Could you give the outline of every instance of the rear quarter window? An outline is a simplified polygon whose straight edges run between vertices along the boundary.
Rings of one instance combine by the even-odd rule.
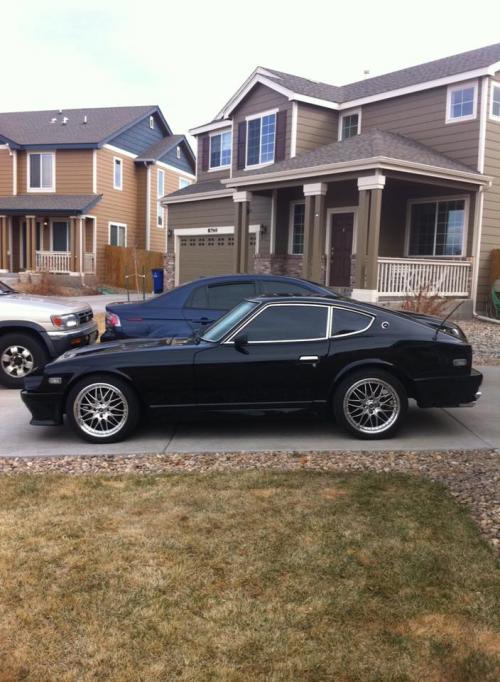
[[[331,335],[333,337],[338,337],[360,333],[368,329],[371,325],[373,321],[373,316],[346,309],[337,308],[333,308]]]

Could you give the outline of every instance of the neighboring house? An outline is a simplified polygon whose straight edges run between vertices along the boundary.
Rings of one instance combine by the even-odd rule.
[[[158,106],[133,106],[10,113],[0,113],[0,269],[15,271],[23,270],[78,274],[94,273],[99,281],[105,281],[104,248],[107,244],[136,247],[164,252],[166,248],[166,212],[158,201],[165,194],[194,181],[195,160],[191,148],[183,135],[173,135]]]
[[[483,304],[488,292],[488,262],[491,249],[500,247],[500,43],[451,57],[339,87],[260,67],[254,71],[211,122],[191,130],[198,143],[197,182],[164,198],[169,214],[168,268],[176,283],[204,274],[252,271],[302,275],[364,300],[400,299],[426,285],[443,295],[461,297]]]

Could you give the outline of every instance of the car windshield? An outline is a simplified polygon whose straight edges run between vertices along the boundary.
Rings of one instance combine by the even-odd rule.
[[[0,281],[0,295],[3,295],[15,293],[15,290],[10,287],[4,283]]]
[[[204,332],[201,338],[205,341],[213,342],[217,342],[222,338],[250,312],[257,307],[257,303],[250,301],[243,301],[228,312],[207,329]]]

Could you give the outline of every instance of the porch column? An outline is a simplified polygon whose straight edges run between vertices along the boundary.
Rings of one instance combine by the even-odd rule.
[[[248,272],[249,266],[248,260],[249,250],[249,219],[250,203],[252,195],[251,192],[242,191],[233,193],[233,199],[235,207],[234,236],[234,269],[235,273],[244,273]]]
[[[29,271],[36,271],[36,217],[32,215],[26,215],[26,260],[25,269]]]
[[[356,251],[355,284],[352,294],[353,298],[374,303],[378,300],[378,262],[382,193],[386,179],[384,175],[377,173],[370,176],[358,177],[359,202]]]
[[[311,279],[318,282],[322,281],[322,271],[321,267],[325,244],[326,229],[325,218],[325,197],[328,186],[324,183],[310,183],[303,186],[305,201],[304,230],[303,275],[304,279]]]
[[[70,266],[71,272],[79,272],[79,253],[78,230],[78,218],[74,216],[70,217],[69,231],[70,257]]]
[[[9,268],[8,261],[8,229],[7,218],[5,215],[1,215],[0,218],[0,270],[5,270],[6,272]]]

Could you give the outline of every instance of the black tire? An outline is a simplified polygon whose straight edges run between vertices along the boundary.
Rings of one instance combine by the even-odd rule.
[[[19,389],[23,388],[24,378],[37,368],[42,368],[47,362],[49,358],[48,353],[42,341],[37,340],[35,336],[22,332],[11,332],[4,335],[0,336],[0,383],[7,388],[15,388]]]
[[[141,407],[137,396],[133,388],[127,383],[119,378],[106,375],[92,375],[81,380],[72,387],[68,394],[66,402],[66,412],[69,423],[74,431],[84,440],[88,442],[104,444],[118,442],[127,438],[136,429],[141,413]]]
[[[370,440],[391,438],[395,434],[405,417],[408,406],[408,399],[406,390],[402,383],[393,375],[382,370],[373,370],[367,369],[350,374],[341,382],[335,391],[333,399],[333,412],[338,424],[351,434],[360,439]]]

